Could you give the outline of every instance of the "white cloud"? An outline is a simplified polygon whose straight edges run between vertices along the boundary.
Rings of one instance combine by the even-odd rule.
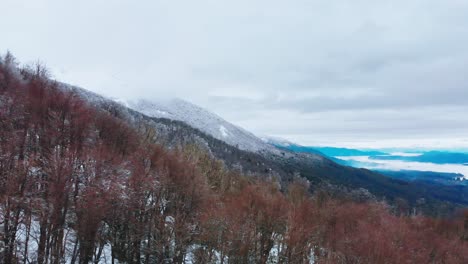
[[[439,164],[424,162],[413,162],[397,160],[385,160],[371,159],[366,156],[350,156],[346,157],[336,157],[340,159],[362,162],[365,168],[371,169],[399,171],[402,170],[427,171],[447,173],[453,173],[462,174],[464,178],[468,180],[468,166],[457,164]]]
[[[468,2],[460,0],[447,1],[429,0],[402,1],[338,0],[333,1],[215,0],[184,1],[176,0],[139,1],[121,0],[115,1],[93,0],[72,1],[54,0],[2,0],[0,51],[10,49],[23,63],[39,59],[48,64],[57,78],[115,98],[158,97],[178,96],[197,103],[256,133],[282,136],[305,144],[317,140],[336,142],[370,140],[458,138],[468,134],[468,78],[466,74],[468,62]]]

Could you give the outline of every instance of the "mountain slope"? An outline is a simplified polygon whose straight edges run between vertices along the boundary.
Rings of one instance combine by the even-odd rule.
[[[338,178],[352,176],[351,171],[317,156],[285,153],[268,159],[256,153],[244,151],[229,145],[179,121],[149,117],[79,88],[61,87],[36,73],[12,81],[10,71],[3,69],[0,57],[0,220],[0,262],[5,263],[228,263],[308,263],[315,261],[335,263],[345,259],[392,263],[396,259],[407,259],[414,263],[426,263],[428,259],[443,260],[448,256],[456,256],[443,263],[468,263],[467,246],[459,238],[464,237],[461,218],[438,225],[430,219],[419,217],[396,217],[381,203],[358,203],[324,198],[321,194],[311,198],[307,193],[307,182],[297,181],[290,185],[288,195],[283,194],[274,180],[260,180],[227,170],[202,152],[190,147],[169,151],[180,144],[198,144],[215,154],[231,154],[225,162],[241,162],[250,159],[262,159],[276,166],[272,170],[290,168],[294,171],[300,168],[284,166],[286,160],[314,170],[318,168]],[[368,172],[369,179],[379,176]],[[262,164],[254,164],[251,168],[258,168]],[[370,250],[368,245],[380,245]],[[153,140],[164,144],[154,144]],[[364,196],[369,192],[361,191]]]
[[[210,135],[217,139],[223,141],[232,146],[245,150],[254,152],[267,151],[273,151],[273,148],[251,133],[243,129],[228,122],[217,115],[184,100],[178,99],[170,99],[172,100],[158,101],[141,100],[134,102],[127,102],[129,107],[148,116],[158,118],[164,118],[181,121]]]
[[[243,173],[276,178],[279,182],[286,183],[298,176],[308,179],[311,183],[311,191],[319,189],[326,190],[331,193],[341,195],[356,194],[354,190],[366,190],[357,194],[357,199],[367,199],[384,198],[390,201],[400,198],[407,200],[410,205],[424,207],[420,208],[427,213],[437,214],[441,211],[436,208],[452,208],[458,204],[468,204],[468,199],[460,190],[449,187],[442,189],[435,185],[422,186],[416,182],[409,182],[390,178],[378,173],[363,169],[356,169],[338,164],[318,153],[296,153],[287,149],[269,146],[264,143],[256,145],[259,139],[249,133],[246,141],[256,143],[249,146],[257,146],[256,151],[249,151],[227,143],[183,121],[176,120],[174,113],[172,119],[159,116],[153,117],[129,108],[125,105],[83,89],[62,84],[63,89],[71,90],[94,106],[105,111],[138,129],[150,134],[153,140],[164,145],[169,148],[176,148],[190,145],[194,145],[205,150],[214,157],[222,161],[229,168],[242,171]],[[221,118],[205,113],[202,114],[210,118],[183,117],[192,122],[214,118],[213,127],[221,124],[230,129],[236,130]],[[190,106],[178,112],[179,117],[182,113],[192,115],[194,114],[186,109],[194,109]],[[162,112],[170,109],[162,108],[152,108]],[[423,198],[426,202],[422,205],[416,203]]]

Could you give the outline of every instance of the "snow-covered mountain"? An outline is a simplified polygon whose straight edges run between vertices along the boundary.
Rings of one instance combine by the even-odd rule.
[[[261,138],[264,142],[269,144],[271,145],[283,147],[288,147],[294,145],[298,145],[286,139],[280,137],[268,136],[262,136]]]
[[[181,121],[199,130],[240,149],[254,152],[269,151],[274,151],[275,148],[249,132],[227,121],[215,114],[198,106],[184,100],[178,99],[173,99],[161,101],[152,101],[143,99],[136,101],[130,101],[123,103],[127,106],[137,111],[149,116],[159,118],[164,118]],[[121,103],[121,100],[115,100]]]
[[[466,197],[455,187],[447,191],[447,186],[441,189],[440,185],[428,186],[421,188],[419,182],[408,182],[402,186],[401,180],[392,179],[372,171],[340,165],[318,153],[293,152],[283,148],[277,148],[267,143],[283,146],[291,144],[278,139],[264,141],[252,134],[199,107],[181,100],[175,100],[164,102],[141,101],[134,103],[128,103],[123,100],[113,100],[86,90],[68,85],[63,85],[63,88],[75,92],[92,105],[136,127],[142,123],[151,126],[156,132],[155,141],[169,148],[183,144],[195,144],[205,150],[213,157],[222,161],[229,168],[239,170],[248,175],[259,175],[278,178],[282,183],[290,181],[299,175],[310,181],[331,193],[347,193],[360,199],[374,199],[378,197],[412,199],[421,197],[430,200],[461,204],[468,203]]]

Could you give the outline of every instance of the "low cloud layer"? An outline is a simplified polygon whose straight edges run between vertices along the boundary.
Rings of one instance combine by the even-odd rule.
[[[124,1],[2,0],[0,50],[10,49],[23,63],[39,59],[47,64],[56,78],[112,97],[134,99],[138,98],[181,97],[207,108],[255,133],[279,136],[305,144],[348,144],[359,141],[365,147],[412,142],[416,145],[450,141],[449,147],[466,144],[468,130],[468,2],[460,0],[368,1],[301,1],[247,0],[225,1],[204,0],[196,1]]]

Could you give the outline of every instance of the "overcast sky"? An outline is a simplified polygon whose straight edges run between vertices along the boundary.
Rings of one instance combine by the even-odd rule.
[[[468,0],[394,0],[390,1],[360,0],[282,0],[185,0],[110,1],[106,0],[0,0],[0,53],[8,49],[24,63],[40,60],[50,68],[55,78],[111,97],[128,99],[145,98],[180,97],[213,111],[226,119],[259,135],[274,135],[307,145],[341,145],[367,147],[407,147],[411,146],[468,147]]]

